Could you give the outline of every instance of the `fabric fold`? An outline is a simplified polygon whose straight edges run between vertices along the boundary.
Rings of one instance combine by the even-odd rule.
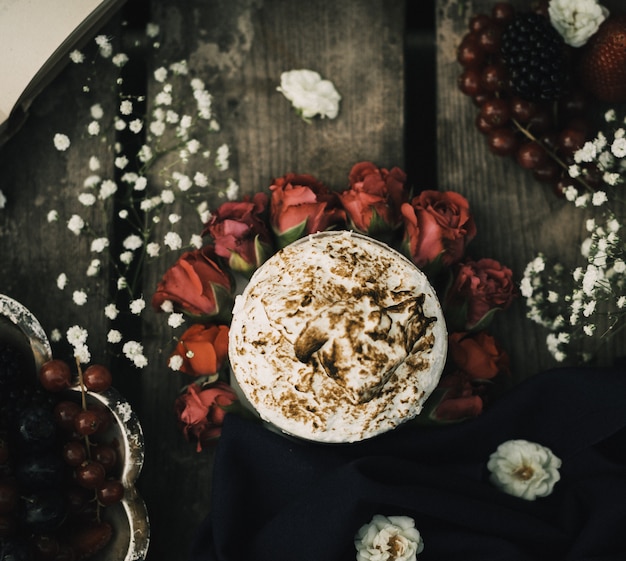
[[[346,445],[328,445],[305,442],[275,433],[259,423],[228,414],[218,446],[213,474],[210,513],[198,530],[190,557],[192,561],[286,560],[335,561],[355,559],[354,536],[359,527],[369,522],[374,514],[411,516],[424,540],[424,551],[418,557],[420,561],[437,560],[577,561],[590,560],[617,561],[626,559],[626,544],[621,537],[626,521],[626,372],[620,369],[563,368],[541,373],[521,383],[475,419],[447,426],[427,427],[411,422],[389,433],[364,442]],[[490,483],[486,466],[489,457],[504,440],[524,439],[547,446],[562,460],[561,479],[550,496],[529,501],[505,494]]]

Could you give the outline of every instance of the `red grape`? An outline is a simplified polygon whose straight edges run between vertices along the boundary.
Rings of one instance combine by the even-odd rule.
[[[56,392],[66,389],[71,386],[71,379],[72,377],[70,369],[68,365],[65,361],[58,359],[52,359],[45,362],[40,369],[39,374],[39,379],[41,384],[47,391]]]
[[[510,108],[508,102],[500,98],[494,98],[490,100],[487,100],[482,106],[480,110],[480,114],[484,121],[494,127],[501,127],[509,122],[511,115]]]
[[[62,453],[64,461],[70,466],[75,467],[79,465],[87,459],[87,451],[83,442],[77,440],[66,442],[63,448],[63,453]]]
[[[496,155],[501,156],[509,156],[515,153],[519,143],[516,134],[512,129],[503,127],[492,130],[487,136],[487,144],[490,151]]]
[[[74,423],[76,416],[81,410],[80,405],[73,401],[65,400],[57,403],[54,409],[54,416],[57,423],[62,429],[69,431],[74,431]]]
[[[79,411],[76,416],[74,422],[74,428],[77,433],[84,436],[88,436],[94,434],[99,430],[101,423],[100,418],[97,412],[88,409]]]
[[[105,506],[109,506],[118,502],[121,501],[124,495],[124,487],[120,481],[114,479],[105,481],[103,485],[97,489],[97,498],[100,503]]]
[[[112,385],[112,375],[108,368],[102,365],[94,364],[88,367],[83,373],[83,383],[88,390],[96,392],[101,392],[106,390]]]
[[[528,142],[521,144],[517,151],[516,156],[517,163],[522,167],[526,169],[534,169],[546,162],[548,158],[546,151],[537,142]]]
[[[81,486],[87,489],[96,489],[102,486],[106,476],[105,468],[98,462],[91,460],[87,460],[75,468],[74,473],[75,481]]]

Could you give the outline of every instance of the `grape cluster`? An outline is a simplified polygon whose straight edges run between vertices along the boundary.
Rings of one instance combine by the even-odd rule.
[[[522,97],[511,79],[512,73],[502,52],[503,37],[518,14],[509,2],[498,2],[493,6],[490,14],[481,13],[473,15],[470,19],[468,29],[457,49],[457,60],[463,69],[458,78],[458,87],[461,92],[472,99],[478,110],[474,125],[485,137],[488,149],[497,156],[512,157],[520,167],[531,171],[538,181],[551,185],[557,194],[562,194],[564,188],[574,182],[567,172],[568,168],[573,162],[573,155],[588,139],[590,125],[587,115],[590,103],[584,91],[571,81],[557,99],[529,99],[529,94]],[[580,177],[576,179],[578,188],[596,189],[600,182],[600,173],[590,164],[583,168]],[[536,7],[533,15],[548,18],[545,3]]]
[[[102,518],[103,509],[123,499],[124,487],[119,480],[120,462],[117,450],[106,433],[113,420],[110,410],[96,401],[87,399],[87,391],[102,392],[111,386],[111,374],[105,366],[93,364],[82,372],[79,366],[77,383],[67,363],[53,358],[41,366],[37,379],[23,368],[25,362],[18,348],[0,341],[0,561],[76,561],[90,557],[109,543],[113,534],[113,526]],[[80,384],[81,392],[65,391],[76,383]]]

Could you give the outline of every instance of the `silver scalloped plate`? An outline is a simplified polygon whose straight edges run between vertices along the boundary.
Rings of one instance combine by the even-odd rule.
[[[113,387],[102,393],[87,392],[87,402],[101,404],[111,411],[113,422],[102,437],[103,441],[114,443],[117,449],[119,460],[119,477],[125,488],[125,495],[121,502],[104,509],[102,518],[112,524],[114,532],[111,542],[102,550],[89,559],[93,561],[136,561],[145,559],[150,541],[150,526],[146,507],[144,502],[135,489],[135,483],[142,469],[144,458],[144,442],[142,429],[139,421],[129,404]],[[43,363],[52,357],[51,347],[42,327],[34,315],[20,303],[10,297],[0,294],[0,339],[8,341],[22,350],[24,355],[33,357],[23,365],[27,374],[35,376]],[[67,390],[64,397],[80,401],[80,388],[76,386]]]

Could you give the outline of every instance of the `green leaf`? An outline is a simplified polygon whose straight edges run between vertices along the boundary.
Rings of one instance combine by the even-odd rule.
[[[305,232],[308,220],[308,219],[295,226],[281,233],[275,231],[278,243],[279,248],[283,248],[297,240],[303,237]]]

